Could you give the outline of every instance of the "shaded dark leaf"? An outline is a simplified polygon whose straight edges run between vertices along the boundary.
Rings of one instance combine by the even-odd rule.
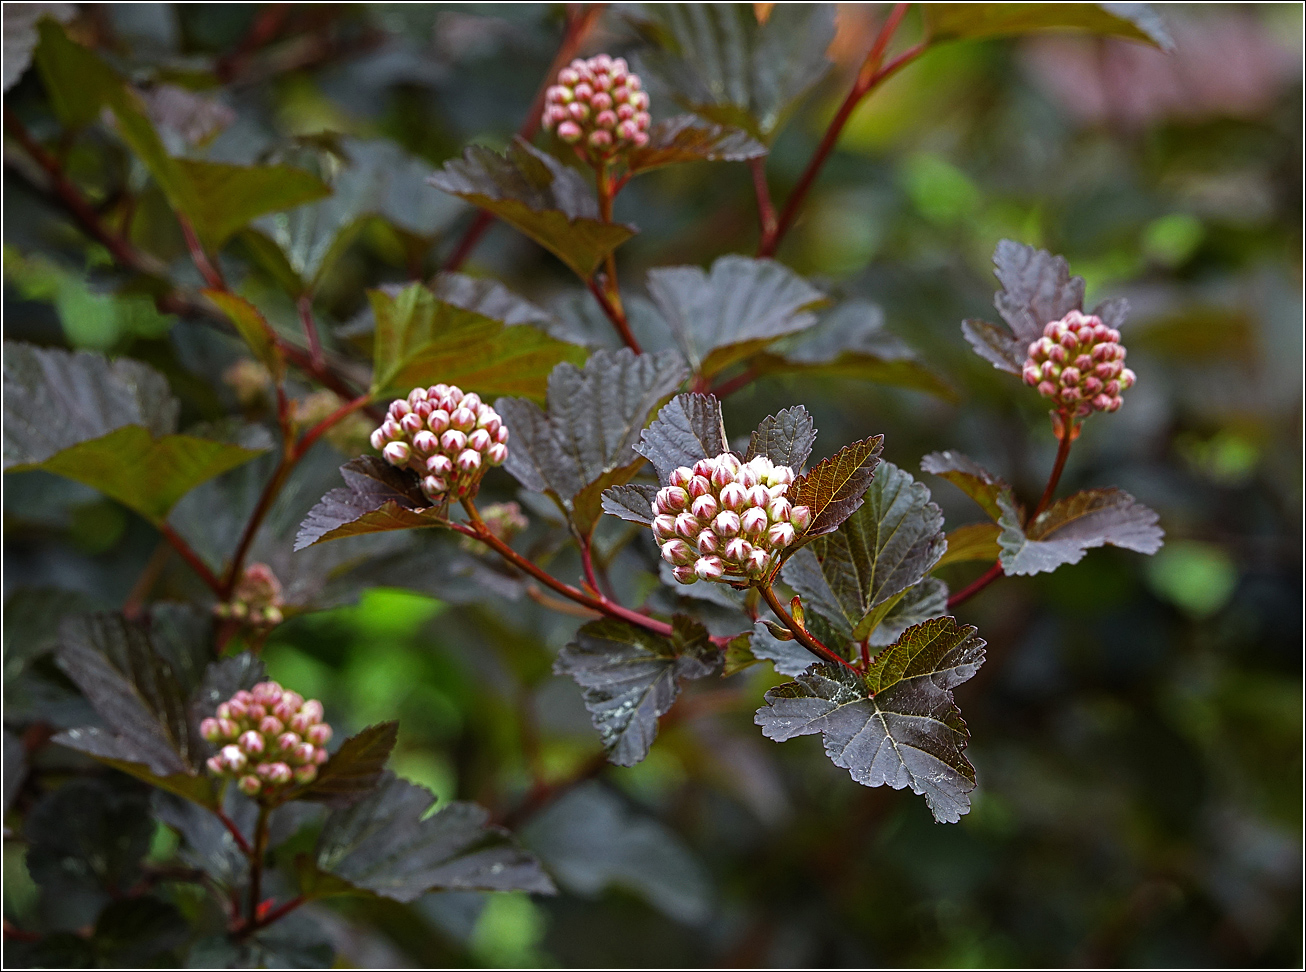
[[[1020,375],[1027,356],[1028,345],[1040,337],[1046,324],[1062,319],[1069,311],[1083,308],[1084,278],[1071,275],[1066,259],[1010,240],[1001,240],[994,252],[995,273],[1004,288],[995,294],[995,306],[1011,330],[982,321],[970,320],[963,322],[963,333],[976,352],[999,369]]]
[[[15,797],[21,788],[26,776],[27,769],[25,748],[20,739],[4,727],[3,734],[3,812],[7,813]]]
[[[648,273],[648,291],[694,371],[707,378],[761,350],[774,340],[812,326],[818,320],[812,310],[826,301],[825,295],[782,264],[769,260],[730,255],[716,259],[709,274],[693,266],[655,268]]]
[[[1139,503],[1129,494],[1117,488],[1084,490],[1056,502],[1022,529],[1019,512],[1009,494],[1000,495],[998,503],[1003,513],[998,525],[1003,529],[998,539],[1005,574],[1031,574],[1055,570],[1060,565],[1077,563],[1088,549],[1108,544],[1150,555],[1161,549],[1164,533],[1157,525],[1158,514]]]
[[[181,912],[173,905],[150,895],[111,902],[101,913],[96,922],[92,939],[98,958],[99,968],[125,968],[176,967],[176,951],[191,935],[190,929]]]
[[[801,404],[783,410],[764,419],[752,434],[745,461],[760,455],[770,458],[773,463],[790,467],[796,472],[800,471],[809,456],[816,437],[816,431],[812,417]]]
[[[466,148],[461,158],[450,161],[429,179],[431,184],[491,212],[555,254],[579,276],[587,280],[609,253],[636,233],[634,227],[601,221],[597,200],[582,176],[518,138],[509,146],[505,156],[478,145]]]
[[[803,673],[821,660],[795,640],[783,640],[773,635],[764,622],[757,621],[749,638],[752,655],[756,658],[770,661],[778,674],[793,676]]]
[[[761,374],[796,373],[813,377],[843,377],[924,391],[948,400],[957,400],[956,392],[940,377],[921,363],[915,351],[885,328],[883,311],[876,305],[862,300],[847,300],[820,315],[817,324],[790,340],[783,340],[749,361],[749,367]]]
[[[649,141],[645,146],[631,150],[627,160],[630,173],[638,173],[673,164],[698,161],[744,161],[765,156],[768,148],[743,130],[704,122],[690,114],[657,121],[648,131]]]
[[[921,469],[925,472],[940,476],[952,483],[968,495],[996,521],[1003,515],[997,504],[998,495],[1011,487],[1004,480],[985,469],[972,459],[958,452],[949,450],[925,455],[921,461]]]
[[[4,468],[38,463],[76,444],[101,437],[123,426],[142,426],[155,438],[176,432],[179,404],[172,396],[166,378],[143,363],[122,357],[112,362],[98,354],[42,348],[8,340],[4,344]]]
[[[677,389],[688,373],[675,352],[637,356],[628,349],[594,352],[582,370],[564,362],[550,374],[547,415],[531,402],[517,399],[500,399],[494,404],[512,433],[512,447],[504,467],[528,489],[549,494],[557,502],[583,535],[589,535],[600,512],[598,497],[606,487],[628,481],[642,463],[634,448],[653,408]]]
[[[82,592],[52,588],[26,588],[18,587],[6,598],[3,611],[4,624],[3,649],[7,678],[26,663],[57,647],[59,627],[65,617],[106,608],[107,604]]]
[[[652,504],[657,492],[657,486],[638,484],[628,484],[607,488],[602,494],[602,507],[603,511],[629,521],[649,525],[653,522]]]
[[[229,291],[210,290],[202,291],[232,322],[256,358],[267,367],[276,382],[280,383],[284,377],[285,369],[284,357],[276,342],[276,335],[261,312],[252,303]]]
[[[895,644],[881,651],[867,677],[844,669],[819,664],[793,681],[769,690],[755,720],[767,737],[780,742],[799,736],[821,732],[827,755],[835,764],[848,770],[854,780],[868,786],[910,787],[916,794],[923,794],[937,822],[956,822],[969,808],[968,794],[975,786],[975,771],[963,754],[969,735],[953,701],[951,689],[971,677],[984,660],[984,643],[970,626],[958,626],[953,618],[939,618],[908,629]]]
[[[883,439],[881,434],[851,444],[819,463],[807,473],[797,478],[787,494],[795,505],[805,505],[812,511],[812,522],[801,538],[811,539],[831,532],[861,506],[879,460]]]
[[[927,577],[918,584],[908,589],[887,612],[882,620],[869,637],[869,645],[876,647],[887,646],[895,641],[908,628],[945,614],[947,609],[948,587],[943,581],[933,577]]]
[[[537,853],[565,891],[593,900],[611,887],[631,891],[676,921],[698,923],[710,916],[712,890],[706,870],[681,838],[658,820],[632,809],[622,798],[599,783],[593,781],[569,791],[522,830],[522,840]]]
[[[1084,30],[1100,36],[1116,36],[1147,43],[1166,51],[1173,50],[1174,44],[1161,18],[1149,3],[1050,3],[1028,4],[996,3],[932,3],[922,7],[931,41],[1015,35],[1061,29]]]
[[[607,618],[585,624],[578,632],[575,639],[559,653],[554,668],[555,674],[571,676],[584,691],[584,701],[612,762],[624,766],[634,765],[646,756],[657,733],[657,719],[668,711],[678,695],[680,678],[697,679],[721,672],[722,654],[712,644],[705,629],[698,621],[679,615],[673,620],[674,636],[669,640],[623,621]]]
[[[411,388],[442,382],[454,383],[483,395],[518,394],[542,400],[549,374],[559,362],[583,363],[585,350],[556,340],[535,326],[519,325],[510,327],[479,312],[440,300],[422,284],[414,283],[392,295],[380,290],[368,291],[376,326],[373,349],[374,365],[372,392],[376,397],[406,395]]]
[[[680,466],[693,466],[699,459],[714,457],[729,450],[718,400],[712,396],[692,393],[678,395],[659,411],[656,419],[641,435],[633,450],[648,459],[657,471],[660,481],[665,483],[670,473]]]
[[[978,523],[960,526],[947,534],[947,549],[936,565],[936,569],[949,564],[963,562],[982,561],[991,563],[998,560],[1000,552],[998,538],[1002,528],[995,523]]]
[[[45,795],[27,815],[22,829],[29,843],[26,858],[27,868],[53,910],[59,927],[74,928],[90,924],[112,894],[131,887],[140,879],[139,862],[149,849],[154,827],[147,797],[140,785],[117,779],[87,777],[76,779]]]
[[[342,466],[340,471],[347,485],[330,491],[312,508],[302,523],[295,541],[295,550],[301,550],[315,543],[363,534],[444,525],[447,521],[444,509],[430,506],[430,502],[421,491],[418,479],[411,471],[398,469],[375,457],[362,456]]]
[[[453,802],[426,817],[437,797],[424,788],[387,774],[375,791],[347,809],[334,811],[325,821],[312,861],[302,857],[298,863],[302,894],[312,897],[343,893],[370,892],[406,903],[431,890],[522,890],[550,895],[555,887],[533,856],[521,849],[506,830],[489,824],[489,812],[475,803]]]
[[[383,776],[384,767],[397,738],[398,722],[391,721],[371,726],[348,738],[321,768],[315,780],[309,784],[291,791],[289,798],[320,802],[332,807],[345,807],[374,790]]]
[[[638,26],[663,49],[645,52],[640,63],[670,89],[681,105],[706,118],[743,129],[767,141],[786,120],[796,103],[831,67],[825,53],[834,37],[834,4],[780,4],[772,8],[765,23],[760,23],[750,4],[661,4],[644,6]]]
[[[553,323],[551,316],[545,311],[510,290],[501,283],[493,279],[472,277],[459,273],[441,272],[434,279],[431,289],[438,300],[501,322],[510,327],[528,324],[543,326]]]

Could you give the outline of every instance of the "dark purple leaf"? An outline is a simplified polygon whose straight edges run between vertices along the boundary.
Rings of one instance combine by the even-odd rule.
[[[928,454],[921,459],[922,470],[948,480],[968,495],[987,512],[994,521],[998,520],[1002,514],[997,502],[998,495],[1011,488],[1004,480],[985,469],[972,459],[956,451],[945,451]]]
[[[361,534],[445,525],[447,521],[444,510],[433,506],[421,491],[417,476],[410,471],[398,469],[375,457],[363,456],[340,467],[347,486],[329,491],[303,521],[295,541],[295,549],[300,550],[315,543]]]
[[[861,506],[879,460],[883,439],[881,434],[848,445],[832,456],[820,462],[806,474],[797,479],[787,494],[795,505],[805,505],[811,510],[812,522],[800,539],[810,539],[832,532]]]
[[[671,472],[682,466],[693,466],[699,459],[714,457],[729,450],[719,402],[715,397],[695,393],[678,395],[659,411],[656,419],[642,434],[633,450],[652,462],[661,482],[665,483]]]
[[[1153,554],[1162,547],[1164,533],[1157,525],[1158,515],[1122,490],[1109,488],[1083,491],[1058,501],[1022,528],[1019,513],[1008,493],[999,497],[1001,534],[998,540],[1004,572],[1009,575],[1031,574],[1055,570],[1058,566],[1077,563],[1088,549],[1108,544],[1146,554]]]
[[[764,419],[752,434],[746,460],[759,456],[765,456],[778,465],[788,466],[798,473],[809,456],[816,437],[816,430],[810,413],[801,404],[783,410]]]
[[[743,130],[706,122],[691,115],[682,115],[656,122],[649,130],[649,143],[631,151],[627,160],[630,173],[638,173],[673,164],[698,161],[745,161],[766,156],[767,148]]]

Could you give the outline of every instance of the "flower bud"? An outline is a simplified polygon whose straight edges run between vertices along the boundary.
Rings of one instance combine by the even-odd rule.
[[[660,540],[667,540],[677,535],[677,517],[670,514],[659,514],[653,519],[652,527],[654,535]]]
[[[314,763],[320,766],[327,762],[331,755],[323,748],[319,747],[314,751]],[[327,739],[330,735],[329,726],[327,732]]]
[[[740,516],[736,512],[729,510],[722,510],[715,518],[712,525],[715,532],[720,536],[728,538],[736,536],[741,530]]]
[[[796,534],[793,524],[788,522],[778,522],[771,525],[767,533],[768,540],[773,547],[778,548],[786,547],[794,541]]]
[[[697,555],[692,547],[685,541],[679,538],[665,541],[661,546],[662,558],[674,566],[689,565],[696,561]]]
[[[713,459],[705,458],[697,461],[693,468],[694,475],[702,477],[710,481],[713,474],[718,467],[718,463]]]
[[[1081,376],[1079,371],[1074,367],[1066,367],[1063,371],[1060,377],[1061,384],[1065,387],[1073,386],[1079,383]]]
[[[764,574],[769,568],[772,561],[772,557],[767,551],[760,547],[755,547],[749,557],[746,570],[749,575],[755,577]]]
[[[711,483],[715,486],[719,488],[723,487],[733,482],[735,478],[735,471],[728,467],[725,463],[717,465],[712,471],[709,478]]]
[[[252,722],[257,722],[263,719],[266,714],[266,710],[264,706],[257,702],[252,702],[248,708],[247,718]]]
[[[431,411],[426,420],[427,427],[433,434],[439,436],[446,432],[450,426],[450,416],[448,412],[442,409],[436,409]]]
[[[466,448],[467,437],[462,431],[451,429],[442,434],[440,438],[441,446],[446,453],[451,454],[457,454]]]
[[[768,528],[768,518],[765,510],[757,507],[749,507],[741,516],[741,530],[745,535],[756,536],[761,534]]]
[[[726,509],[736,511],[742,510],[746,502],[747,495],[743,486],[738,483],[731,483],[722,488],[720,495],[720,504]]]
[[[717,500],[710,494],[706,494],[693,500],[690,510],[694,516],[701,520],[711,520],[716,514],[719,508]]]
[[[724,559],[737,563],[743,563],[750,557],[754,549],[752,544],[741,538],[736,538],[729,541],[726,545],[724,553]]]
[[[258,732],[251,729],[242,733],[239,739],[238,744],[241,750],[246,754],[250,756],[260,755],[264,750],[265,746],[264,737]]]
[[[712,489],[709,479],[701,475],[695,474],[690,481],[686,488],[692,499],[710,493]]]
[[[240,731],[237,724],[234,720],[218,718],[218,725],[221,739],[234,739]]]
[[[309,742],[318,747],[324,746],[331,740],[333,733],[331,727],[324,723],[319,723],[310,728],[306,737]]]
[[[424,493],[434,501],[448,491],[448,482],[445,478],[432,475],[428,475],[422,479],[421,486]]]
[[[809,507],[800,505],[794,505],[790,512],[789,522],[792,523],[796,531],[800,533],[806,530],[811,522],[811,512]]]
[[[674,567],[672,571],[674,577],[677,582],[688,585],[694,583],[698,580],[698,575],[694,566],[686,565]]]
[[[684,510],[689,504],[690,498],[685,490],[676,486],[667,486],[659,490],[657,494],[657,508],[662,511],[677,513]]]
[[[701,527],[701,523],[690,513],[684,511],[675,518],[674,531],[676,535],[688,540],[695,540]]]
[[[501,443],[495,443],[489,447],[486,453],[486,457],[489,464],[493,466],[499,466],[506,460],[508,453],[507,447]],[[508,430],[504,429],[502,431],[506,432]]]
[[[313,782],[317,774],[317,769],[315,765],[310,764],[303,765],[294,770],[294,778],[297,783],[304,785]]]
[[[489,448],[492,443],[492,438],[490,433],[484,429],[476,429],[468,435],[468,448],[483,454]]]
[[[225,773],[226,769],[225,765],[219,756],[213,756],[206,761],[206,765],[210,772],[216,775],[221,775]]]
[[[706,556],[717,552],[719,544],[717,536],[710,530],[705,529],[699,532],[696,543],[697,548],[699,553]]]
[[[720,558],[713,556],[699,558],[694,567],[695,572],[699,578],[706,580],[718,580],[724,573],[724,566]]]
[[[216,718],[206,718],[201,721],[201,734],[204,739],[210,742],[219,742],[223,737],[222,730]]]
[[[270,715],[263,718],[259,725],[259,731],[266,736],[274,736],[279,734],[283,731],[284,727],[280,720],[274,716]]]
[[[448,456],[441,453],[438,453],[429,457],[426,462],[426,469],[429,474],[439,477],[448,477],[454,472],[454,463]]]
[[[247,796],[252,797],[257,796],[262,788],[262,784],[258,777],[254,775],[247,775],[240,778],[238,785],[239,789]]]
[[[277,737],[277,744],[278,748],[284,751],[289,751],[294,749],[300,744],[301,740],[300,736],[293,732],[284,732]]]
[[[422,430],[415,434],[412,441],[413,447],[419,455],[430,456],[438,450],[439,446],[439,441],[436,435],[432,431]]]
[[[383,429],[379,428],[372,432],[369,440],[373,449],[379,451],[383,450],[387,442]]]
[[[415,413],[409,413],[402,418],[399,422],[400,428],[405,432],[411,434],[415,433],[421,430],[423,426],[423,422],[421,416]]]
[[[480,468],[482,461],[481,454],[473,449],[466,449],[459,453],[457,459],[457,465],[460,471],[465,474],[471,474],[475,472]]]
[[[391,464],[395,466],[404,466],[407,462],[410,454],[410,450],[407,443],[399,441],[395,441],[386,445],[383,451],[384,458]]]
[[[459,406],[450,416],[450,423],[451,427],[461,432],[467,433],[474,429],[476,424],[476,417],[474,412],[470,409],[464,406]]]
[[[313,762],[316,750],[312,743],[306,742],[301,742],[298,746],[294,747],[294,751],[290,754],[289,758],[297,764],[304,764]]]
[[[681,466],[672,471],[668,479],[669,485],[684,488],[688,486],[694,475],[690,468]]]
[[[226,770],[232,772],[238,772],[243,769],[247,762],[246,754],[236,745],[229,745],[222,748],[218,757]]]
[[[748,491],[748,501],[751,506],[765,507],[769,506],[772,498],[767,488],[759,483]]]

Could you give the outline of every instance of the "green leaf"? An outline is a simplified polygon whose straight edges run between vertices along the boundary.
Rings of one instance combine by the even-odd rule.
[[[999,369],[1020,375],[1028,355],[1028,345],[1040,337],[1046,324],[1062,319],[1069,311],[1083,308],[1084,278],[1071,275],[1066,260],[1062,257],[1008,240],[1001,240],[994,252],[995,273],[1004,288],[995,295],[995,305],[1010,329],[979,320],[965,320],[962,325],[963,334],[976,353]]]
[[[40,38],[35,50],[35,59],[52,108],[61,123],[72,128],[83,127],[96,121],[105,102],[106,92],[122,85],[121,79],[95,53],[69,39],[65,31],[54,19],[65,21],[71,19],[72,4],[68,4],[69,12],[66,16],[56,16],[54,10],[36,11],[37,18],[43,13],[50,13],[50,18],[42,18],[36,26]],[[10,31],[11,19],[21,17],[20,8],[16,8],[5,17],[6,34]],[[6,63],[5,91],[10,87],[9,73],[12,64]],[[6,45],[6,62],[10,62],[12,56]]]
[[[847,637],[860,642],[870,635],[907,590],[916,586],[934,566],[945,550],[942,511],[930,499],[929,490],[891,462],[881,462],[860,506],[835,531],[819,537],[791,557],[784,566],[784,580],[806,598]]]
[[[1135,500],[1130,494],[1115,488],[1085,490],[1056,502],[1032,521],[1022,527],[1020,514],[1010,494],[1005,492],[997,501],[1003,515],[999,521],[1002,532],[998,539],[1004,573],[1010,575],[1024,575],[1055,570],[1058,566],[1077,563],[1088,549],[1107,544],[1151,555],[1162,547],[1164,532],[1157,526],[1158,514]]]
[[[921,461],[921,469],[925,472],[940,476],[952,483],[974,500],[995,522],[1003,515],[997,501],[1002,492],[1011,488],[1004,480],[993,474],[965,455],[954,451],[944,451],[925,455]]]
[[[340,469],[347,485],[330,491],[312,508],[302,523],[295,540],[296,552],[318,542],[371,533],[447,525],[445,508],[432,506],[421,490],[417,475],[409,470],[398,469],[375,457],[363,456],[348,463]]]
[[[1000,553],[998,538],[1002,528],[995,523],[978,523],[960,526],[947,534],[947,549],[936,565],[935,569],[954,563],[980,561],[992,563],[998,560]]]
[[[812,327],[818,318],[811,311],[826,301],[825,295],[782,264],[769,260],[730,255],[716,259],[709,274],[693,266],[655,268],[648,273],[648,290],[694,372],[708,378],[759,351],[778,338]]]
[[[420,283],[414,283],[393,295],[380,291],[368,291],[376,324],[372,394],[377,397],[406,395],[411,388],[442,382],[454,383],[483,395],[516,394],[543,400],[549,374],[559,362],[583,363],[585,350],[555,339],[531,325],[508,326],[481,313],[441,300]]]
[[[161,525],[172,508],[182,496],[200,484],[254,458],[261,452],[226,443],[182,435],[170,435],[156,439],[143,427],[130,424],[101,437],[69,447],[39,463],[10,467],[13,472],[39,468],[88,485],[131,508],[156,525]]]
[[[522,850],[505,829],[489,824],[489,812],[476,804],[456,801],[427,816],[437,797],[425,788],[387,774],[375,791],[350,807],[333,812],[325,822],[311,861],[305,857],[297,861],[302,893],[309,898],[334,894],[368,892],[405,903],[433,890],[521,890],[551,895],[556,890],[534,856]]]
[[[691,115],[682,115],[656,122],[648,131],[649,140],[647,144],[630,152],[627,162],[629,172],[635,174],[668,165],[698,161],[745,161],[766,156],[768,150],[764,145],[740,129],[704,122]]]
[[[957,401],[957,394],[950,385],[920,362],[918,355],[905,342],[885,330],[883,311],[876,305],[863,300],[848,300],[821,315],[817,324],[792,340],[781,340],[772,348],[750,360],[749,367],[761,374],[798,374],[815,377],[842,377],[923,391],[949,401]]]
[[[119,778],[79,777],[46,794],[28,813],[22,829],[28,842],[26,865],[34,881],[40,886],[44,898],[59,909],[59,923],[90,924],[112,895],[137,884],[141,877],[140,861],[148,851],[154,827],[149,814],[149,801],[139,785]]]
[[[663,49],[643,53],[640,65],[669,88],[682,106],[712,121],[741,128],[767,142],[788,117],[799,100],[832,66],[824,54],[834,37],[834,4],[781,4],[773,7],[765,23],[759,23],[751,4],[646,4],[636,25]]]
[[[348,738],[321,768],[314,782],[291,791],[287,798],[324,803],[332,807],[346,807],[375,790],[381,782],[385,764],[397,739],[398,722],[390,721],[371,726]]]
[[[810,454],[816,435],[816,431],[812,417],[802,405],[785,409],[764,419],[750,437],[750,445],[744,461],[760,455],[768,458],[775,464],[791,467],[795,472],[800,470]]]
[[[635,227],[601,221],[597,200],[581,175],[518,138],[509,147],[505,156],[480,146],[469,146],[461,158],[450,161],[429,180],[435,187],[464,199],[504,220],[557,256],[582,279],[590,279],[601,260],[636,233]]]
[[[582,370],[566,362],[557,366],[549,377],[548,414],[531,402],[519,399],[500,399],[494,404],[512,433],[512,445],[504,468],[529,490],[550,494],[582,535],[589,536],[600,513],[599,496],[608,486],[625,484],[643,463],[634,448],[654,408],[681,385],[688,371],[675,352],[641,355],[623,349],[593,352]]]
[[[172,397],[166,379],[147,365],[124,357],[110,362],[104,356],[87,352],[68,352],[9,341],[4,343],[4,468],[38,463],[71,446],[100,437],[124,425],[144,426],[156,438],[175,432],[180,404]]]
[[[851,444],[819,463],[807,473],[797,478],[787,494],[795,505],[806,505],[812,512],[812,523],[799,539],[811,539],[833,531],[862,505],[866,491],[874,475],[883,443],[883,435],[876,435]]]
[[[184,195],[170,196],[170,201],[190,218],[202,242],[211,250],[217,250],[236,233],[264,214],[279,212],[330,195],[330,189],[314,176],[304,170],[285,165],[245,166],[179,158],[171,160],[178,174],[166,178],[182,180],[189,186]]]
[[[696,679],[720,673],[723,658],[700,623],[680,614],[673,619],[673,637],[668,639],[619,620],[607,618],[586,624],[559,654],[554,667],[555,674],[571,676],[583,690],[585,704],[607,750],[610,762],[628,767],[641,761],[647,754],[656,735],[658,718],[669,710],[678,695],[680,679]]]
[[[1162,20],[1149,3],[930,3],[922,7],[930,41],[1018,35],[1060,29],[1077,29],[1103,36],[1116,36],[1147,43],[1166,51],[1174,50],[1174,44]]]
[[[928,577],[910,588],[899,597],[869,637],[869,644],[874,647],[883,647],[891,644],[909,628],[945,614],[947,609],[948,587],[943,581],[933,577]]]
[[[867,676],[839,668],[819,664],[793,681],[768,690],[754,720],[768,738],[781,742],[798,736],[821,733],[828,758],[865,786],[907,787],[924,796],[937,822],[957,822],[969,809],[968,793],[975,788],[975,772],[963,752],[970,736],[953,701],[951,689],[970,678],[984,661],[984,643],[970,626],[961,626],[946,616],[910,628],[876,658]]]
[[[693,466],[699,459],[714,457],[729,450],[718,399],[712,396],[692,393],[678,395],[660,410],[654,422],[641,434],[639,443],[633,449],[652,463],[661,481],[665,483],[671,472],[682,466]]]
[[[103,727],[75,728],[57,734],[52,741],[84,753],[159,787],[209,807],[215,800],[213,784],[197,770],[208,750],[190,716],[187,691],[176,669],[145,627],[113,613],[71,618],[60,627],[61,646],[55,657],[60,667],[71,678],[103,721]]]
[[[211,301],[230,319],[257,359],[267,367],[275,382],[281,384],[285,373],[285,360],[276,340],[275,333],[261,312],[249,301],[231,292],[208,289],[201,292]]]
[[[750,646],[751,636],[749,632],[744,632],[731,639],[726,645],[723,651],[723,664],[722,677],[728,677],[746,669],[759,662],[759,658],[755,655]]]

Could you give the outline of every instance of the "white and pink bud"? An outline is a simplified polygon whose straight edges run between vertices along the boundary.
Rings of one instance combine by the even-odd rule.
[[[719,580],[724,574],[724,566],[720,558],[713,556],[706,556],[698,559],[694,566],[694,571],[699,578],[705,580]]]
[[[315,746],[320,747],[325,746],[330,740],[333,734],[331,726],[324,723],[320,723],[311,727],[306,735],[307,740]]]
[[[392,465],[399,467],[406,465],[410,455],[410,448],[407,443],[399,441],[389,442],[384,448],[383,453],[384,458]]]

